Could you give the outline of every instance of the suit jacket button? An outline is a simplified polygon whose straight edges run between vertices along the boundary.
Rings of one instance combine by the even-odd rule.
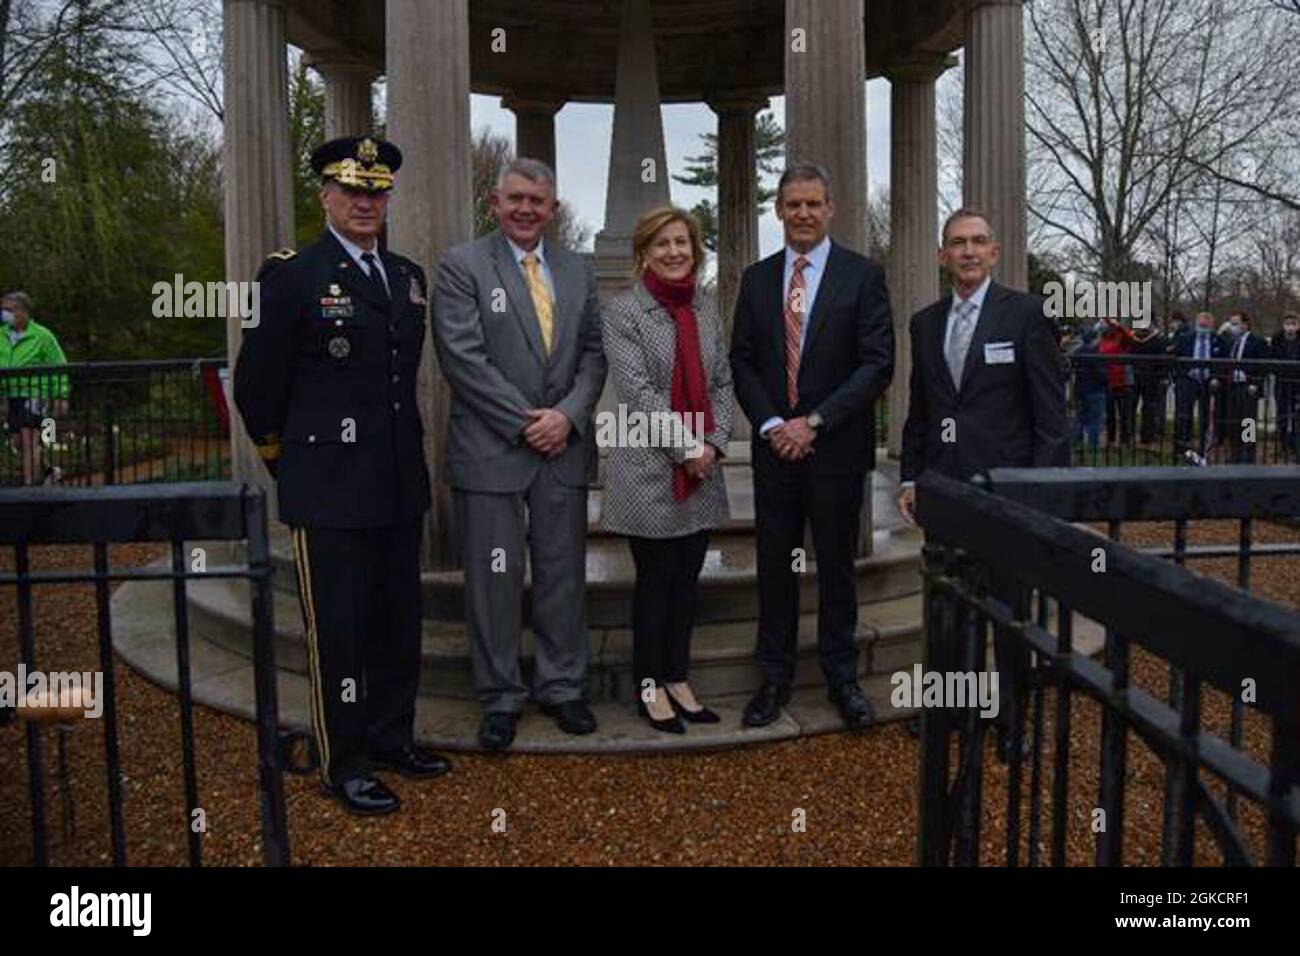
[[[395,385],[397,383],[401,380],[400,379],[399,375],[393,375],[392,377],[392,381]]]
[[[309,443],[313,443],[316,441],[316,437],[314,434],[308,436],[308,441]]]
[[[396,412],[396,410],[400,410],[400,402],[394,402],[393,404],[393,408]]]

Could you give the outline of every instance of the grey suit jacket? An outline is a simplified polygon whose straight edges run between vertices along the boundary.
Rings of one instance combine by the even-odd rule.
[[[553,349],[546,355],[539,323],[524,277],[503,234],[496,232],[449,250],[440,261],[433,290],[433,328],[438,361],[452,391],[444,477],[454,489],[493,493],[518,493],[529,487],[541,467],[552,468],[557,481],[577,488],[595,481],[597,459],[590,418],[606,377],[606,363],[602,350],[596,280],[588,262],[549,240],[544,250],[555,289]],[[563,412],[573,425],[566,451],[555,459],[545,459],[523,442],[522,431],[531,422],[526,410],[547,407]]]
[[[675,501],[671,489],[674,464],[686,461],[685,447],[630,447],[614,444],[609,452],[607,480],[602,496],[602,527],[612,532],[650,538],[678,537],[717,526],[728,518],[729,510],[721,464],[714,470],[713,476],[683,501]],[[607,303],[602,310],[604,344],[619,402],[627,406],[627,413],[671,412],[671,380],[675,361],[676,328],[672,317],[639,282]],[[693,303],[698,323],[702,364],[705,371],[715,426],[704,438],[724,454],[731,433],[733,400],[730,367],[721,316],[715,296],[697,290]]]

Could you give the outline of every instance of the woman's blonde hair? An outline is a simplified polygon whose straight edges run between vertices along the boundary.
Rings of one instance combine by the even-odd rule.
[[[693,259],[691,275],[695,277],[703,266],[705,253],[701,231],[698,222],[690,212],[675,206],[662,206],[645,213],[638,221],[633,233],[632,242],[635,275],[639,276],[645,271],[648,250],[656,235],[665,227],[675,222],[683,222],[687,227],[692,248]]]

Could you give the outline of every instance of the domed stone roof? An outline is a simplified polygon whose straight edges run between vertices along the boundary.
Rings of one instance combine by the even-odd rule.
[[[469,3],[472,92],[503,95],[519,91],[560,100],[613,102],[621,0],[473,0]],[[661,96],[663,102],[694,102],[737,93],[782,94],[786,33],[784,0],[655,0],[652,5]],[[879,75],[894,62],[924,53],[946,53],[962,44],[963,16],[970,0],[866,0],[863,28],[868,76]],[[320,56],[346,49],[346,59],[360,59],[383,72],[385,5],[377,0],[288,0],[287,41]],[[504,30],[505,52],[493,52],[494,30]]]

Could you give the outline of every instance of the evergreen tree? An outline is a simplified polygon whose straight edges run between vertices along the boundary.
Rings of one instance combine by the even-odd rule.
[[[764,111],[757,116],[755,131],[755,154],[759,174],[776,175],[783,170],[785,159],[785,132],[771,112]],[[704,133],[700,137],[704,144],[704,152],[697,156],[688,157],[685,175],[674,174],[673,179],[686,185],[716,189],[718,182],[718,142],[716,133]],[[692,212],[700,223],[705,247],[711,251],[717,252],[718,221],[716,204],[709,200],[702,200],[693,207]],[[761,216],[767,211],[776,194],[776,190],[763,187],[760,181],[757,191],[756,215]]]

